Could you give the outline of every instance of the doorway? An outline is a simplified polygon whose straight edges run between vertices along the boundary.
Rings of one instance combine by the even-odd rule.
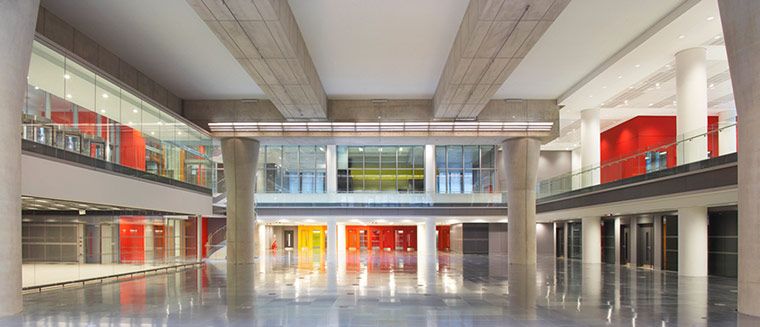
[[[628,265],[630,262],[629,251],[630,231],[628,225],[621,225],[620,230],[621,230],[620,247],[620,265]]]
[[[653,253],[653,224],[640,224],[639,227],[639,231],[637,243],[637,257],[639,265],[645,267],[649,268],[653,268]]]
[[[559,258],[564,258],[565,256],[565,238],[564,227],[558,227],[556,230],[556,256]]]
[[[293,245],[294,237],[294,231],[292,230],[285,230],[284,233],[284,248],[289,249],[295,248],[294,247],[294,243]]]

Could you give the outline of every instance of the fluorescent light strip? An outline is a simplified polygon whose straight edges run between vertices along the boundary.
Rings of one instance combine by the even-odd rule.
[[[370,132],[375,131],[386,132],[390,131],[425,132],[457,131],[462,132],[482,132],[547,131],[551,131],[554,126],[554,122],[477,122],[468,121],[464,122],[361,122],[357,123],[349,122],[216,122],[207,124],[213,132],[308,132]]]

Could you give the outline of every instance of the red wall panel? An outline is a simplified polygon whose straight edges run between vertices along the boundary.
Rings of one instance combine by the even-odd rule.
[[[119,220],[119,235],[120,257],[120,262],[145,262],[144,234],[145,216],[121,216]]]
[[[141,132],[126,126],[120,126],[120,139],[121,145],[120,149],[121,160],[120,164],[126,166],[141,170],[145,170],[145,140],[142,136]]]
[[[646,173],[646,161],[644,152],[656,150],[667,152],[667,167],[674,167],[677,163],[677,150],[675,145],[664,147],[667,145],[676,143],[676,116],[637,116],[602,133],[600,142],[601,162],[603,166],[601,174],[601,184]],[[717,133],[708,135],[708,149],[711,157],[716,156],[718,150],[717,141]],[[718,118],[714,116],[708,117],[709,131],[715,130]],[[621,160],[635,155],[635,157],[621,161]]]

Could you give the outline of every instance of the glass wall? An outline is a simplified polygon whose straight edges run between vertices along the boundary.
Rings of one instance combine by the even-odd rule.
[[[495,157],[496,147],[492,145],[449,145],[447,146],[436,146],[436,187],[438,193],[460,194],[479,193],[493,193],[495,182]]]
[[[337,146],[338,192],[385,192],[418,193],[424,192],[424,146]]]
[[[79,216],[75,218],[68,216],[33,216],[23,217],[22,230],[22,255],[23,283],[24,287],[112,275],[193,262],[198,262],[197,249],[197,217],[163,216]]]
[[[24,139],[47,145],[166,177],[206,187],[211,187],[212,165],[211,158],[212,144],[210,137],[178,120],[158,107],[112,82],[39,42],[34,42],[30,63],[26,96],[23,112],[23,135]]]
[[[326,154],[324,146],[278,146],[269,145],[260,147],[257,175],[257,187],[256,192],[263,193],[325,193],[326,183]]]

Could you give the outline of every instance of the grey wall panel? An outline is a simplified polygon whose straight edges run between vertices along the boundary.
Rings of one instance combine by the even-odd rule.
[[[560,175],[569,173],[571,170],[572,160],[571,151],[543,151],[540,153],[537,176],[538,174],[538,181],[546,180]]]
[[[554,223],[538,223],[536,230],[537,254],[542,255],[554,255],[555,246],[554,245]]]
[[[489,247],[488,254],[502,254],[506,255],[508,250],[508,228],[507,223],[489,223],[489,233],[488,237]]]
[[[463,224],[455,224],[451,225],[450,234],[450,241],[451,251],[461,253],[463,252]]]

